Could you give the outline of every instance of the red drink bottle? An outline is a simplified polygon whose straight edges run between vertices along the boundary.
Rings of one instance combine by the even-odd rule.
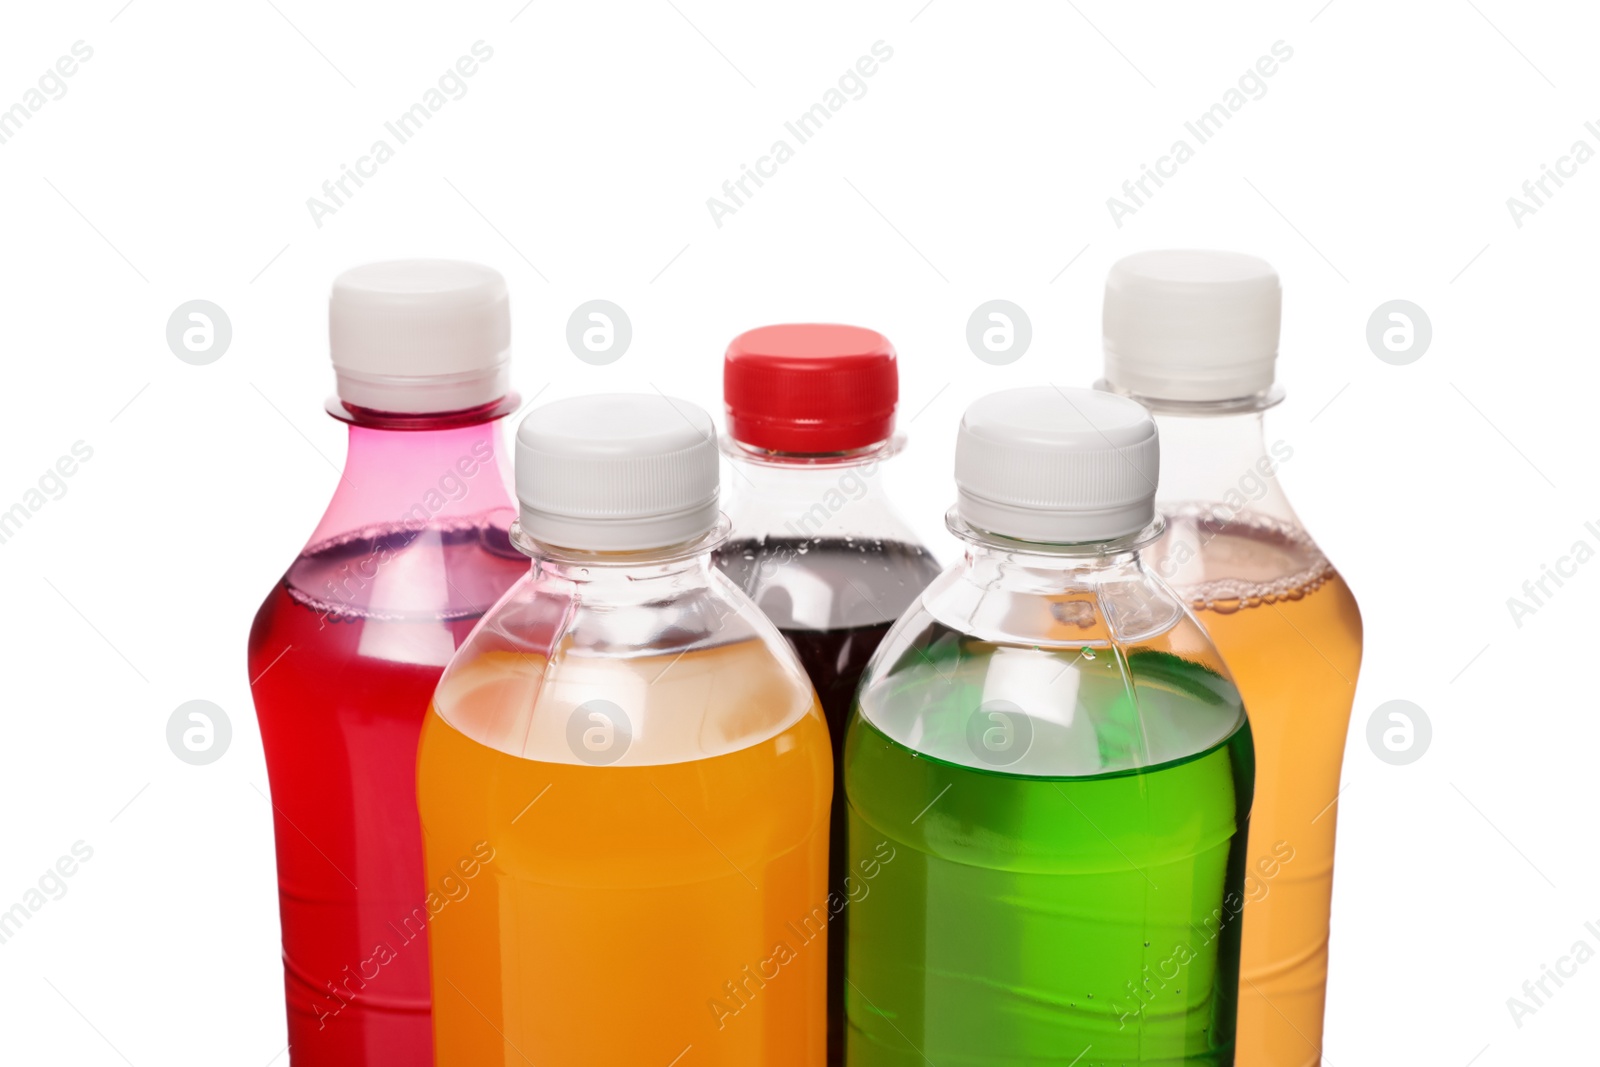
[[[267,760],[274,813],[291,1064],[295,1067],[424,1067],[433,1063],[426,926],[454,887],[426,885],[415,793],[416,750],[420,729],[439,674],[474,625],[528,567],[506,538],[513,515],[498,420],[516,406],[508,383],[509,315],[504,279],[489,268],[447,261],[402,261],[355,268],[336,279],[330,304],[330,339],[339,392],[329,411],[350,425],[348,455],[338,488],[319,526],[256,615],[249,642],[249,673]]]

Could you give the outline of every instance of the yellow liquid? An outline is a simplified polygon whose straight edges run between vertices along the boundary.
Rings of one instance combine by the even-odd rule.
[[[542,684],[547,663],[540,657],[493,651],[447,675],[423,730],[418,775],[429,887],[458,886],[429,922],[437,1067],[609,1065],[818,1067],[823,1061],[825,1035],[826,883],[831,760],[827,728],[813,696],[756,641],[671,656],[560,662]],[[631,745],[616,764],[596,767],[573,758],[565,736],[570,711],[599,695],[624,707],[633,723]],[[484,842],[493,854],[467,879],[462,861],[483,853]]]
[[[1346,735],[1361,657],[1362,628],[1358,608],[1348,588],[1302,531],[1266,520],[1219,522],[1180,508],[1162,550],[1176,561],[1177,544],[1199,545],[1199,559],[1180,566],[1172,578],[1216,643],[1242,695],[1254,737],[1256,756],[1255,798],[1250,821],[1236,1052],[1237,1067],[1305,1067],[1321,1062],[1337,798]]]

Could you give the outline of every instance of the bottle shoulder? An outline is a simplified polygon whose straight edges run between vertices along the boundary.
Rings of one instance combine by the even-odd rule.
[[[780,630],[835,631],[881,625],[900,617],[940,570],[932,554],[908,535],[903,539],[847,535],[835,537],[742,536],[738,533],[715,554],[716,563],[731,582],[742,590]]]
[[[359,527],[310,544],[288,567],[279,587],[290,599],[323,617],[396,621],[419,619],[458,619],[479,617],[527,571],[527,560],[511,546],[501,517],[476,516],[422,523],[394,522]]]
[[[702,579],[637,597],[605,596],[579,582],[550,581],[529,574],[481,621],[446,670],[435,697],[435,711],[447,724],[481,744],[512,755],[546,762],[639,765],[686,762],[727,753],[774,738],[808,715],[820,715],[813,691],[790,646],[749,600],[713,571]]]
[[[1230,612],[1244,607],[1303,600],[1313,596],[1345,619],[1359,637],[1362,622],[1353,594],[1315,540],[1297,520],[1249,510],[1238,511],[1217,502],[1162,505],[1169,524],[1164,538],[1147,553],[1153,569],[1176,589],[1195,610]]]
[[[1042,573],[1007,574],[980,566],[957,565],[940,576],[886,637],[866,671],[858,697],[858,718],[894,741],[931,758],[1001,773],[1043,777],[1080,777],[1121,773],[1186,759],[1223,743],[1246,724],[1237,688],[1207,634],[1169,588],[1136,565],[1099,575],[1095,582],[1050,580]]]
[[[918,544],[914,531],[895,506],[883,475],[899,446],[865,455],[824,458],[815,463],[781,463],[753,462],[748,458],[729,457],[732,476],[727,479],[724,506],[738,540],[873,540],[910,545]]]

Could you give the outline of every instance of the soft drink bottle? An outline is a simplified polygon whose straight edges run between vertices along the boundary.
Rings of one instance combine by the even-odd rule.
[[[415,748],[433,689],[448,659],[482,614],[526,569],[505,535],[513,511],[497,421],[516,406],[508,389],[509,317],[505,280],[490,268],[454,261],[401,261],[357,267],[335,280],[330,303],[330,340],[339,393],[329,412],[350,425],[347,460],[333,499],[306,546],[259,610],[249,638],[249,671],[268,767],[276,840],[291,1064],[295,1067],[424,1067],[432,1063],[426,930],[430,918],[415,797]]]
[[[939,575],[889,633],[866,671],[847,735],[843,765],[849,808],[849,857],[867,890],[851,907],[847,960],[848,1062],[854,1067],[926,1064],[1226,1065],[1232,1062],[1242,884],[1252,775],[1250,731],[1239,695],[1214,647],[1174,593],[1147,569],[1140,552],[1160,533],[1153,512],[1159,445],[1149,414],[1131,400],[1086,390],[1032,388],[995,393],[970,405],[959,429],[955,468],[959,496],[948,527],[967,544],[965,558]]]
[[[486,1064],[688,1064],[710,1067],[817,1067],[823,1059],[827,824],[832,771],[826,724],[802,667],[775,627],[712,564],[711,553],[728,533],[718,509],[718,452],[710,417],[691,404],[657,395],[609,395],[563,400],[533,411],[517,431],[516,482],[521,507],[512,541],[532,557],[532,567],[476,629],[445,672],[423,732],[417,771],[429,882],[442,903],[431,923],[436,1053],[439,1067],[482,1067]]]
[[[760,606],[795,648],[817,692],[828,723],[836,765],[841,754],[847,717],[863,669],[890,626],[938,572],[937,564],[893,508],[884,486],[884,466],[904,445],[894,426],[898,395],[897,357],[889,340],[875,331],[847,325],[797,324],[760,327],[736,337],[725,354],[724,385],[728,432],[723,449],[731,464],[728,511],[734,533],[716,556],[718,566]],[[830,835],[830,897],[839,905],[829,929],[829,1064],[843,1063],[843,957],[848,900],[856,881],[846,866],[843,779],[836,776]]]
[[[1320,1062],[1328,957],[1334,845],[1340,770],[1362,651],[1362,619],[1352,593],[1296,517],[1279,484],[1277,470],[1294,455],[1286,441],[1265,442],[1262,413],[1283,397],[1274,384],[1282,291],[1274,268],[1259,258],[1229,252],[1178,250],[1139,253],[1115,263],[1106,282],[1104,321],[1105,387],[1134,397],[1153,411],[1165,446],[1157,499],[1170,528],[1152,556],[1161,573],[1176,586],[1217,644],[1248,706],[1258,755],[1241,972],[1237,1062],[1245,1067],[1306,1067]]]

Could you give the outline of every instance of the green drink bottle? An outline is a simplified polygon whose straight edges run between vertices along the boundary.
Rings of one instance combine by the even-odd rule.
[[[847,795],[851,893],[846,989],[849,1066],[1232,1065],[1246,836],[1253,784],[1253,750],[1243,705],[1217,651],[1181,601],[1141,561],[1140,550],[1162,533],[1153,511],[1159,448],[1154,424],[1142,406],[1091,390],[1014,389],[977,400],[964,415],[956,451],[957,504],[946,521],[969,547],[892,628],[865,673],[846,736],[842,767]]]

